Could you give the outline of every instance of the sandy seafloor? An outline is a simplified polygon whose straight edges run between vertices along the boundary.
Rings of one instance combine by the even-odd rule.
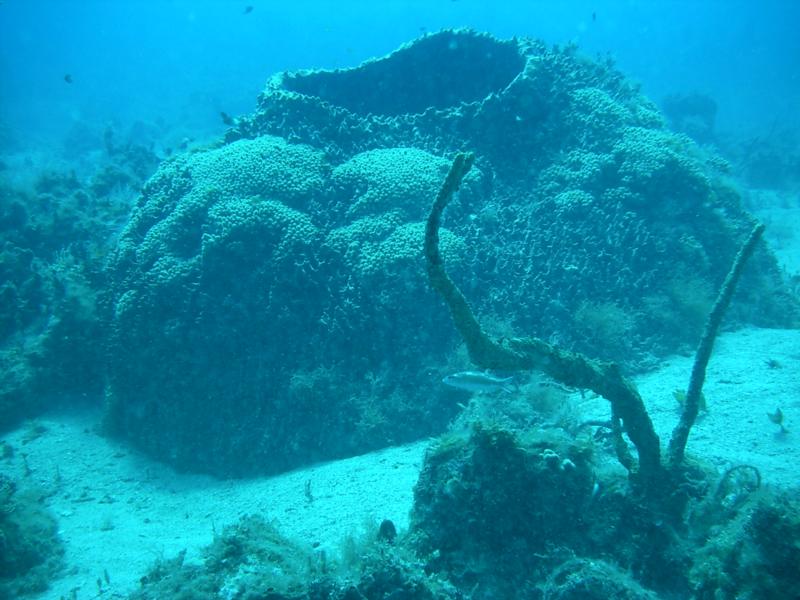
[[[46,503],[58,519],[60,535],[66,545],[65,573],[42,598],[68,597],[75,588],[78,600],[97,596],[97,580],[107,572],[112,583],[103,598],[134,589],[150,564],[158,558],[171,558],[185,548],[187,561],[199,561],[202,547],[210,543],[214,533],[244,515],[258,513],[268,517],[289,537],[335,554],[344,537],[361,529],[367,519],[391,518],[401,530],[406,528],[415,484],[428,442],[392,448],[362,456],[315,466],[269,478],[222,481],[205,476],[180,474],[131,450],[123,444],[95,434],[99,414],[88,413],[78,416],[47,416],[34,421],[47,430],[30,441],[31,423],[4,438],[17,449],[13,459],[3,464],[3,470],[22,476],[24,455],[31,473],[27,478],[52,492]],[[800,483],[800,330],[747,329],[721,335],[709,366],[705,392],[709,408],[693,429],[687,450],[723,468],[730,465],[744,463],[758,467],[766,484],[791,489]],[[636,379],[663,443],[675,424],[678,415],[672,390],[686,387],[692,357],[672,357],[660,369]],[[607,404],[604,399],[574,396],[587,418],[607,415]],[[789,433],[784,434],[765,416],[779,406],[784,412]],[[310,482],[312,501],[305,494],[306,482]],[[780,367],[769,367],[767,360],[777,361]]]
[[[169,559],[185,549],[187,561],[199,561],[214,534],[243,515],[257,513],[273,520],[281,531],[291,538],[335,555],[345,536],[361,531],[366,520],[392,519],[401,530],[406,529],[415,485],[429,441],[388,449],[358,457],[315,466],[269,478],[222,481],[205,476],[180,474],[145,457],[121,443],[96,434],[99,413],[44,416],[3,437],[16,450],[13,458],[0,463],[0,470],[44,487],[50,493],[46,503],[59,521],[59,532],[66,548],[64,573],[40,599],[70,598],[74,589],[78,600],[98,597],[97,581],[107,572],[111,583],[100,598],[117,597],[135,589],[151,563],[160,558]],[[722,334],[716,344],[704,390],[708,405],[692,432],[687,450],[720,468],[743,463],[759,468],[766,486],[800,488],[800,330],[745,329]],[[693,356],[676,356],[663,361],[659,369],[635,379],[664,445],[679,417],[672,391],[687,387]],[[774,238],[767,236],[788,273],[800,272],[799,241],[783,227]],[[573,396],[585,418],[605,418],[609,412],[605,399]],[[798,226],[798,210],[760,217]],[[784,434],[766,416],[780,406],[789,432]],[[31,436],[34,426],[45,426],[42,435]],[[30,472],[25,479],[23,457]],[[313,500],[306,497],[307,481]]]

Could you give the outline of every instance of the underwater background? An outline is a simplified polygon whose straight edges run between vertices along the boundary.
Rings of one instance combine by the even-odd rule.
[[[757,4],[744,0],[696,2],[516,2],[426,1],[342,2],[334,4],[312,1],[251,3],[252,12],[246,13],[247,2],[102,2],[18,2],[6,0],[0,25],[3,75],[1,98],[4,121],[24,130],[16,143],[38,147],[58,141],[78,123],[113,122],[129,127],[135,122],[160,123],[174,136],[216,135],[220,130],[219,110],[235,115],[250,111],[268,75],[285,69],[350,67],[370,57],[381,56],[419,35],[446,27],[470,27],[502,37],[533,36],[554,44],[577,43],[586,55],[611,55],[625,74],[642,84],[644,93],[658,102],[670,94],[698,91],[712,96],[718,103],[717,126],[721,132],[752,136],[777,126],[796,127],[798,94],[796,67],[800,45],[793,33],[800,8],[792,1],[771,0]],[[72,74],[75,85],[64,85],[65,74]]]
[[[49,2],[4,0],[0,16],[0,598],[800,598],[800,503],[797,499],[800,397],[800,44],[795,33],[800,6],[793,2],[309,2]]]

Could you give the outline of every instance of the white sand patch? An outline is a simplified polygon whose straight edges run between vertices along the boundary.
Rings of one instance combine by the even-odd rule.
[[[23,445],[28,427],[4,438],[17,450],[13,460],[4,464],[2,469],[22,478],[26,461],[31,473],[26,479],[54,492],[46,503],[58,519],[60,535],[66,546],[66,572],[41,599],[71,598],[72,589],[77,589],[77,600],[93,598],[98,594],[98,578],[102,583],[105,598],[134,590],[150,565],[158,558],[170,559],[186,548],[186,560],[200,562],[202,548],[212,542],[213,534],[247,514],[259,514],[274,521],[282,532],[294,540],[334,556],[346,535],[359,533],[367,519],[392,519],[401,530],[407,528],[413,487],[418,475],[427,442],[380,451],[360,457],[323,464],[269,478],[221,481],[207,476],[180,474],[132,451],[124,445],[92,433],[99,417],[95,414],[60,416],[37,419],[35,423],[47,427],[45,434]],[[112,585],[104,583],[106,572]]]
[[[401,530],[407,527],[413,487],[418,476],[427,442],[386,450],[359,457],[315,466],[270,478],[223,481],[204,476],[179,474],[134,452],[122,444],[93,433],[99,415],[52,416],[35,421],[48,429],[40,436],[23,444],[29,425],[4,438],[17,450],[13,459],[0,463],[3,471],[21,479],[26,461],[31,472],[28,478],[53,492],[46,502],[57,518],[66,548],[66,572],[41,599],[69,598],[75,588],[78,600],[96,597],[106,570],[111,581],[104,598],[134,590],[150,564],[159,557],[170,558],[186,548],[188,561],[199,561],[202,547],[211,542],[214,531],[237,521],[241,515],[257,513],[274,520],[281,531],[304,544],[335,553],[343,537],[360,529],[367,518],[392,519]],[[721,466],[744,463],[758,467],[767,484],[795,488],[800,479],[800,331],[749,329],[720,336],[711,360],[705,390],[709,410],[694,426],[687,450]],[[672,391],[686,388],[693,357],[677,357],[667,360],[659,370],[636,380],[664,445],[679,416]],[[579,399],[585,418],[606,418],[609,404],[601,398]],[[780,406],[790,433],[783,435],[766,416]],[[306,497],[307,481],[313,500]]]
[[[800,487],[800,365],[800,330],[745,329],[718,337],[707,371],[704,393],[708,410],[701,414],[691,432],[687,446],[687,453],[710,461],[721,468],[738,464],[747,464],[759,468],[765,483],[785,487]],[[687,389],[694,356],[670,358],[656,371],[637,378],[636,382],[661,441],[663,449],[667,445],[681,412],[672,392]],[[600,398],[581,400],[581,412],[588,418],[609,418],[608,403]],[[782,410],[789,433],[785,434],[766,416],[778,407]],[[777,366],[770,366],[769,360],[777,361]]]
[[[798,205],[800,201],[797,195],[765,190],[750,190],[751,199],[755,197],[758,205],[753,211],[756,217],[766,225],[764,237],[777,258],[778,263],[788,276],[800,276],[800,209]]]

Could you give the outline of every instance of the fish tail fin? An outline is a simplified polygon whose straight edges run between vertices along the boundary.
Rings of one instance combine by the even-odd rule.
[[[509,377],[504,380],[501,388],[502,392],[507,394],[517,392],[519,391],[519,385],[515,382],[513,377]]]

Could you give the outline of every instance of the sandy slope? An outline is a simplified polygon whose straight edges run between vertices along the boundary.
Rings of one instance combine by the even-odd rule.
[[[788,275],[800,275],[800,219],[800,207],[795,207],[800,204],[800,199],[788,193],[781,193],[768,190],[748,190],[752,200],[761,207],[755,207],[753,211],[755,216],[766,225],[765,238],[777,258],[780,265]]]
[[[800,486],[800,370],[800,330],[745,329],[737,332],[724,334],[717,341],[708,369],[704,391],[708,409],[701,414],[691,433],[687,446],[687,452],[708,459],[720,467],[743,463],[758,467],[766,483],[786,487]],[[679,418],[678,406],[672,391],[687,389],[693,358],[688,356],[669,358],[657,371],[637,378],[637,385],[664,446]],[[607,402],[597,399],[584,399],[581,404],[584,415],[596,418],[607,418]],[[781,407],[789,433],[784,435],[768,417],[777,407]],[[775,360],[779,366],[771,368],[767,360]]]
[[[102,598],[134,589],[150,564],[158,558],[170,558],[187,548],[187,560],[199,560],[199,550],[212,541],[213,532],[247,514],[259,513],[275,520],[282,531],[301,540],[333,552],[346,535],[359,531],[366,519],[390,518],[399,526],[406,528],[413,488],[423,457],[425,443],[385,450],[365,456],[317,466],[268,479],[220,481],[206,476],[182,475],[141,456],[122,445],[92,433],[98,415],[41,418],[35,422],[48,428],[44,434],[25,444],[21,441],[30,434],[30,426],[4,438],[17,449],[13,461],[2,463],[2,470],[19,476],[24,472],[23,455],[31,471],[30,479],[54,492],[47,502],[59,521],[60,534],[66,545],[66,573],[42,598],[70,598],[71,590],[76,589],[79,600],[95,597],[98,593],[97,580],[107,572],[111,582]],[[306,482],[310,482],[311,501],[306,494]]]
[[[23,456],[31,472],[28,478],[53,491],[47,502],[60,522],[60,533],[66,545],[66,573],[43,598],[69,597],[74,588],[78,599],[94,598],[98,593],[97,581],[107,571],[112,585],[103,597],[133,589],[149,564],[158,557],[168,558],[185,548],[189,560],[198,560],[200,548],[210,542],[214,531],[248,513],[261,513],[275,520],[282,531],[302,541],[334,552],[344,536],[359,529],[367,518],[391,518],[402,528],[406,527],[413,487],[421,465],[426,443],[390,449],[360,457],[317,466],[267,479],[220,481],[208,477],[179,474],[93,432],[98,415],[88,414],[77,416],[52,416],[35,421],[47,429],[40,436],[31,436],[31,424],[4,438],[17,450],[13,459],[0,464],[2,470],[21,478],[24,469]],[[689,441],[689,452],[704,456],[721,466],[746,462],[759,468],[767,484],[796,487],[800,482],[800,331],[749,329],[721,336],[711,361],[706,388],[709,409],[696,426]],[[667,438],[678,417],[672,390],[686,388],[692,357],[676,357],[666,361],[658,371],[639,378],[638,384],[663,441]],[[601,398],[576,398],[587,418],[606,416],[607,403]],[[790,434],[781,434],[765,413],[782,408]],[[772,368],[765,361],[776,360],[780,366]],[[306,495],[306,482],[310,482],[311,500]]]

